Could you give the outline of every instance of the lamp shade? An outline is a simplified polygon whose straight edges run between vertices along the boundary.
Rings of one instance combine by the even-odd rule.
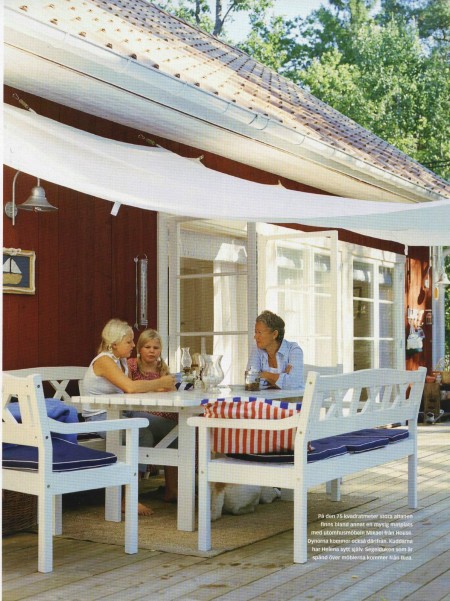
[[[45,189],[39,185],[32,188],[31,194],[27,200],[23,203],[17,206],[18,209],[30,211],[43,212],[47,212],[56,211],[59,209],[56,207],[51,205],[46,198]]]

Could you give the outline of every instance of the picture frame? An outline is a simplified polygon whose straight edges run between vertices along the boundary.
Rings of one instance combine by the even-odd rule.
[[[36,256],[34,251],[10,248],[3,248],[3,293],[16,294],[20,294],[35,295],[35,262]]]

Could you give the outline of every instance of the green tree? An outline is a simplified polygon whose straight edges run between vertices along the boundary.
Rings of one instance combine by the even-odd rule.
[[[344,51],[337,47],[325,52],[299,73],[299,78],[313,94],[422,163],[427,164],[444,177],[450,175],[450,143],[448,135],[450,116],[450,75],[448,63],[444,62],[441,51],[426,52],[421,42],[417,26],[413,23],[392,19],[383,25],[378,25],[370,18],[354,36],[347,39]]]
[[[162,9],[178,17],[191,24],[196,26],[209,33],[212,33],[214,28],[214,23],[210,15],[210,9],[207,0],[164,0],[157,3]]]
[[[187,22],[195,25],[212,34],[217,37],[221,37],[226,38],[227,34],[226,29],[226,23],[231,21],[237,13],[244,12],[248,12],[250,16],[256,11],[259,14],[273,7],[275,0],[215,0],[214,11],[213,17],[207,0],[163,0],[157,3],[161,8],[181,18]]]
[[[269,15],[266,7],[256,7],[249,15],[251,31],[246,40],[238,44],[239,48],[249,54],[256,60],[264,64],[279,73],[295,81],[299,70],[304,60],[304,53],[302,45],[298,41],[300,19],[287,19],[279,15]]]
[[[381,10],[377,16],[378,22],[384,23],[393,18],[398,18],[401,16],[407,23],[414,19],[417,23],[421,39],[429,43],[430,46],[434,48],[442,46],[447,47],[450,42],[450,2],[447,0],[381,0]]]

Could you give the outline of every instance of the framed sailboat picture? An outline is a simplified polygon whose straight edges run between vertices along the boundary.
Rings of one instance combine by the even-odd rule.
[[[3,292],[15,294],[35,294],[35,252],[18,249],[11,249],[3,248]]]

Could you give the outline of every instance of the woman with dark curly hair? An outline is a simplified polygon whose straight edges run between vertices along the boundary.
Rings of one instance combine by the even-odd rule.
[[[256,318],[254,339],[256,343],[256,347],[251,354],[248,364],[248,368],[252,367],[260,372],[261,386],[265,388],[275,387],[282,389],[300,389],[304,387],[303,361],[303,351],[297,343],[284,340],[285,324],[283,319],[271,311],[265,310]]]

